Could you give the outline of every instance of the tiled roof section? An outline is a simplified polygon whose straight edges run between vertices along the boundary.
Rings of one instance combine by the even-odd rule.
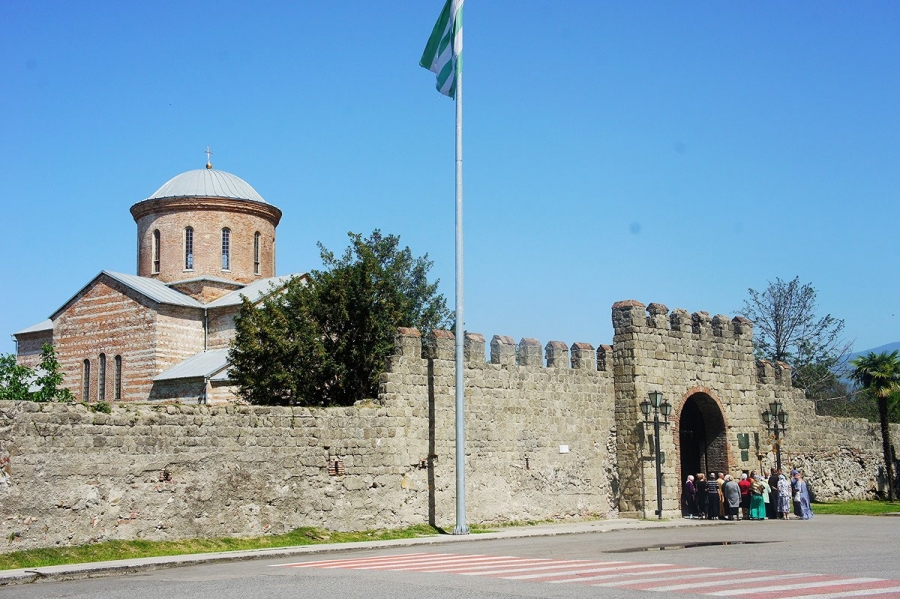
[[[52,331],[53,327],[52,321],[48,318],[36,324],[21,330],[12,334],[16,336],[23,334],[34,333],[39,332]]]
[[[155,279],[103,270],[102,273],[158,303],[172,305],[200,308],[205,307],[202,303],[188,296],[170,288],[164,283]]]
[[[172,178],[151,195],[148,200],[169,198],[192,197],[241,199],[262,203],[266,203],[253,187],[236,175],[223,171],[211,169],[197,169],[182,173]]]
[[[246,297],[253,303],[258,302],[273,291],[281,288],[291,279],[296,277],[301,278],[307,275],[304,273],[294,273],[296,274],[261,279],[253,282],[238,290],[232,292],[206,305],[207,308],[218,308],[228,306],[239,305],[242,301],[241,297]]]
[[[211,378],[227,368],[228,364],[227,359],[229,349],[210,350],[193,355],[175,366],[154,377],[153,381],[163,381],[194,378]]]

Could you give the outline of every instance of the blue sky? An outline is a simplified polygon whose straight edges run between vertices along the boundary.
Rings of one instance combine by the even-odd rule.
[[[598,344],[611,342],[610,306],[624,298],[734,316],[751,288],[763,289],[769,279],[799,277],[817,288],[821,312],[843,318],[856,351],[900,340],[897,224],[900,220],[900,5],[894,2],[652,2],[468,0],[465,11],[465,176],[466,329],[484,333]],[[239,175],[285,214],[278,231],[278,274],[319,267],[317,240],[336,251],[346,247],[348,230],[367,234],[376,228],[398,235],[417,254],[428,254],[452,304],[454,271],[453,186],[454,103],[434,90],[434,76],[416,65],[443,1],[351,2],[33,2],[0,0],[0,179],[2,186],[0,352],[14,351],[9,335],[47,317],[102,269],[135,273],[136,226],[127,210],[180,172],[202,167],[211,145],[214,167]]]

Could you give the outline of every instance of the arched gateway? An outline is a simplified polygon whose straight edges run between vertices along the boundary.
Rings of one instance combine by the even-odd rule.
[[[728,471],[728,456],[725,421],[721,409],[716,401],[706,392],[694,392],[684,401],[678,416],[678,430],[680,477],[682,481],[690,474]]]

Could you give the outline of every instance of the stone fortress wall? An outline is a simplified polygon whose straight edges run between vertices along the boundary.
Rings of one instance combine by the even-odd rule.
[[[401,329],[376,401],[345,408],[116,404],[109,415],[79,405],[0,402],[0,532],[8,550],[83,543],[114,538],[163,539],[280,533],[303,525],[350,531],[431,523],[449,530],[455,525],[454,337],[439,330],[425,344],[415,329]],[[676,409],[662,437],[665,516],[678,516],[680,412],[693,402],[723,425],[713,442],[731,471],[773,463],[759,412],[776,396],[792,414],[783,446],[783,462],[803,467],[819,498],[868,497],[879,488],[880,438],[876,425],[857,420],[816,417],[812,406],[790,387],[790,372],[782,366],[756,362],[752,356],[752,326],[744,320],[666,309],[663,305],[621,301],[612,308],[615,333],[613,346],[520,340],[495,335],[488,348],[481,334],[465,335],[467,516],[469,523],[626,515],[651,516],[655,505],[655,466],[638,406],[649,390],[660,390]],[[763,448],[744,455],[737,436],[756,432]]]

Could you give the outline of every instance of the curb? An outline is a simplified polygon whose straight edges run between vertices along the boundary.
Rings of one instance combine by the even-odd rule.
[[[52,580],[56,581],[73,580],[144,572],[170,568],[228,562],[291,557],[352,551],[385,549],[395,547],[435,545],[448,545],[452,543],[611,532],[626,530],[661,529],[730,524],[726,521],[680,520],[648,521],[625,519],[615,519],[526,527],[508,528],[497,532],[463,535],[448,534],[419,538],[332,544],[309,545],[264,549],[142,558],[0,571],[0,586],[23,584]]]

